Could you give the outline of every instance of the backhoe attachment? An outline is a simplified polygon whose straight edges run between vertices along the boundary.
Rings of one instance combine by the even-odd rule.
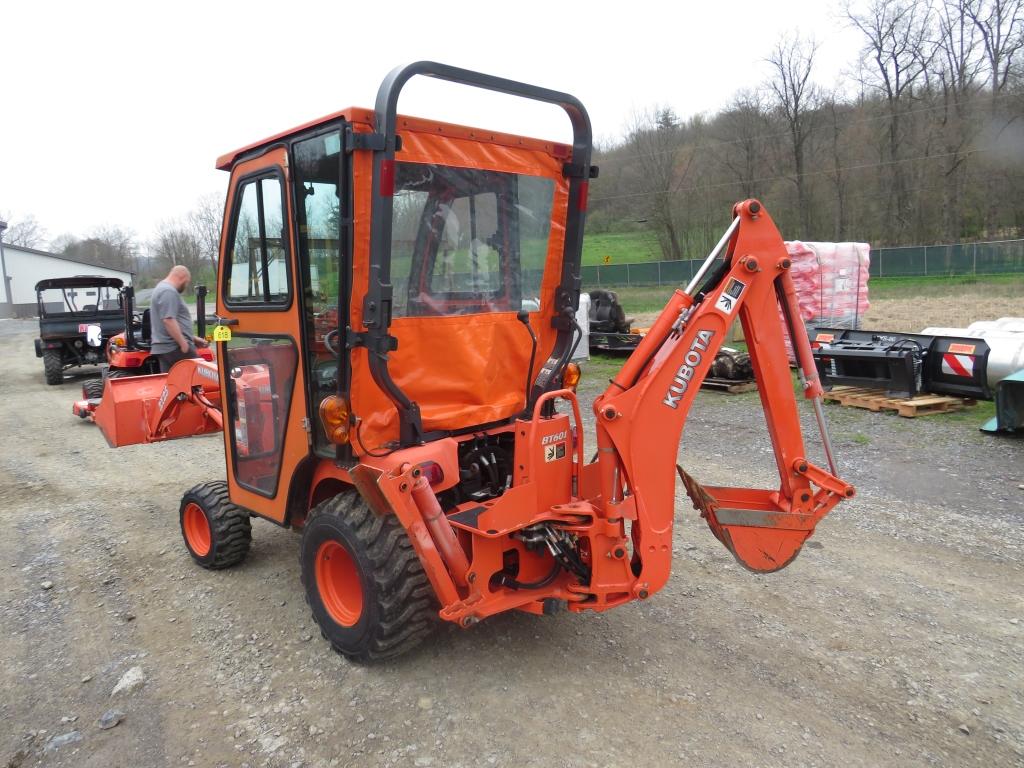
[[[804,327],[799,319],[787,251],[774,223],[757,200],[748,200],[735,206],[733,222],[685,291],[677,291],[644,339],[594,406],[598,421],[601,500],[608,517],[635,515],[634,535],[639,583],[648,594],[662,587],[669,576],[677,450],[688,412],[731,323],[742,323],[781,482],[776,490],[703,486],[679,468],[678,472],[690,498],[716,536],[747,569],[762,573],[779,570],[792,561],[817,524],[840,500],[854,496],[854,488],[838,478],[821,403],[822,391]],[[787,332],[797,359],[799,386],[814,407],[828,470],[817,466],[807,459],[784,338]]]

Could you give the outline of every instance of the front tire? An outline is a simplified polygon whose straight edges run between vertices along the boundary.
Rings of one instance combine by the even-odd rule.
[[[85,399],[101,399],[103,394],[104,386],[103,379],[90,379],[85,381],[82,386],[83,392]]]
[[[300,554],[301,580],[315,621],[335,651],[354,661],[365,662],[393,658],[414,648],[435,628],[438,619],[431,587],[406,532],[395,516],[377,516],[355,491],[347,491],[323,502],[311,511],[304,528]]]
[[[215,570],[233,566],[245,559],[251,544],[251,523],[249,513],[230,501],[226,483],[221,481],[198,484],[183,495],[179,511],[180,526],[185,545],[195,562],[204,568]]]
[[[43,355],[43,359],[45,376],[45,380],[48,385],[58,385],[63,383],[63,364],[61,354],[59,350],[46,350]]]

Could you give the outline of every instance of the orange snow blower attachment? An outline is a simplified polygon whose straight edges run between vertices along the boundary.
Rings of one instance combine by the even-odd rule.
[[[217,365],[202,359],[191,359],[177,362],[168,373],[145,376],[107,379],[102,398],[92,417],[111,447],[154,442],[218,432],[222,429],[221,399]]]

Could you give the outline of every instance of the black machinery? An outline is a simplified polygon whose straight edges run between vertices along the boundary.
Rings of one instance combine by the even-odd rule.
[[[895,396],[913,397],[923,392],[986,400],[993,398],[987,382],[986,372],[990,347],[982,338],[943,336],[877,331],[828,328],[816,328],[809,332],[816,364],[823,383],[827,387],[842,385],[883,389]]]

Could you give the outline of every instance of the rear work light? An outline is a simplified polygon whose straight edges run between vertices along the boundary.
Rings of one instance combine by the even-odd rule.
[[[347,399],[337,395],[332,395],[324,398],[319,407],[319,415],[327,437],[332,442],[339,445],[347,444],[350,438],[351,416],[351,409]]]

